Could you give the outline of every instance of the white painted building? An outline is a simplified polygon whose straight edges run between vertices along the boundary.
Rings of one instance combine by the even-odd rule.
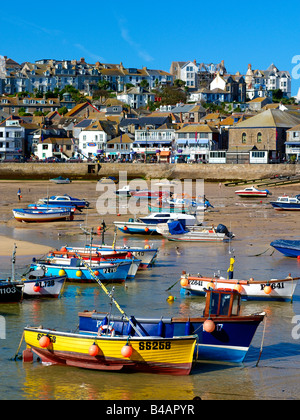
[[[115,131],[113,125],[106,121],[95,121],[87,127],[81,131],[79,135],[78,148],[78,152],[84,159],[97,157],[95,156],[99,155],[103,155],[106,151],[107,141],[111,139],[115,136]]]
[[[122,92],[117,95],[117,99],[129,105],[131,108],[136,109],[143,107],[146,107],[149,103],[150,102],[154,102],[155,100],[155,94],[144,88],[139,86],[135,87],[133,87],[128,89],[125,87],[123,92]]]
[[[15,160],[19,159],[24,156],[24,149],[25,129],[21,125],[19,119],[11,119],[4,120],[0,125],[0,160]]]

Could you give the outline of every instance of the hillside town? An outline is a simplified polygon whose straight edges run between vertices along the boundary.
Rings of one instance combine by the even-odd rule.
[[[224,61],[214,64],[199,63],[195,60],[186,62],[173,61],[168,71],[149,69],[126,68],[123,64],[86,63],[85,59],[57,61],[51,58],[19,64],[10,58],[0,56],[0,161],[11,162],[73,162],[80,161],[117,162],[230,164],[247,163],[253,164],[266,163],[300,163],[300,105],[297,97],[292,97],[292,78],[288,71],[278,69],[273,63],[266,69],[256,69],[250,63],[243,73],[228,74]]]

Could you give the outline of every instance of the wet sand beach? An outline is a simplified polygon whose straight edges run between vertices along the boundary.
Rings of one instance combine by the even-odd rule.
[[[104,215],[97,212],[96,203],[101,194],[97,189],[97,182],[91,181],[76,181],[66,185],[59,185],[44,181],[24,181],[20,182],[14,181],[1,181],[0,186],[1,196],[0,219],[0,255],[10,255],[13,243],[13,236],[17,237],[18,255],[29,255],[36,252],[44,254],[45,248],[40,248],[41,244],[35,244],[35,239],[41,231],[45,237],[47,232],[52,237],[62,237],[70,242],[72,241],[72,236],[83,234],[79,226],[85,226],[88,230],[92,229],[96,232],[103,219],[108,229],[106,237],[112,237],[114,228],[113,221],[125,221],[134,216],[130,214],[118,215],[118,207],[115,214]],[[299,235],[299,220],[295,212],[276,212],[269,203],[272,200],[276,200],[278,196],[283,194],[292,195],[300,194],[300,184],[268,188],[272,193],[271,197],[259,199],[240,198],[234,195],[234,191],[245,187],[226,187],[217,183],[205,183],[204,188],[205,195],[215,208],[205,213],[204,223],[217,225],[221,223],[234,233],[239,241],[243,241],[250,246],[255,246],[258,250],[277,238]],[[40,199],[48,196],[68,194],[77,198],[83,198],[90,202],[90,207],[80,212],[76,211],[74,221],[63,221],[47,223],[20,223],[13,218],[12,209],[17,208],[24,208]],[[27,238],[29,234],[32,239],[26,243],[22,242],[22,231]],[[6,228],[10,235],[3,235],[1,231],[1,226]],[[18,201],[17,192],[21,187],[22,201]],[[118,201],[116,197],[116,205],[118,206]],[[42,244],[47,247],[46,243]],[[7,237],[11,237],[10,241]]]

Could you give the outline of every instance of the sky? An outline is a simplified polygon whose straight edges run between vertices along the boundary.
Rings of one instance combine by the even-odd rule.
[[[296,95],[300,86],[300,28],[298,21],[300,2],[293,0],[284,3],[266,0],[262,3],[252,2],[236,2],[191,0],[186,3],[182,1],[124,1],[117,0],[111,1],[87,2],[75,0],[71,2],[45,3],[38,1],[25,1],[15,0],[12,7],[10,2],[1,3],[0,26],[0,55],[9,57],[19,63],[27,61],[32,62],[44,58],[60,60],[67,60],[84,58],[89,63],[123,63],[124,67],[148,68],[169,71],[172,61],[194,61],[208,63],[218,63],[224,60],[227,72],[245,74],[250,63],[253,69],[266,70],[272,62],[281,70],[289,71],[292,77],[292,95]]]

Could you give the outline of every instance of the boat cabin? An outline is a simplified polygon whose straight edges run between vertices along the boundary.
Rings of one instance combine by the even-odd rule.
[[[238,316],[240,313],[240,305],[241,295],[236,290],[232,289],[221,289],[211,290],[212,289],[205,291],[207,292],[206,299],[206,304],[204,312],[204,317],[210,317],[227,316],[229,317],[234,316]]]

